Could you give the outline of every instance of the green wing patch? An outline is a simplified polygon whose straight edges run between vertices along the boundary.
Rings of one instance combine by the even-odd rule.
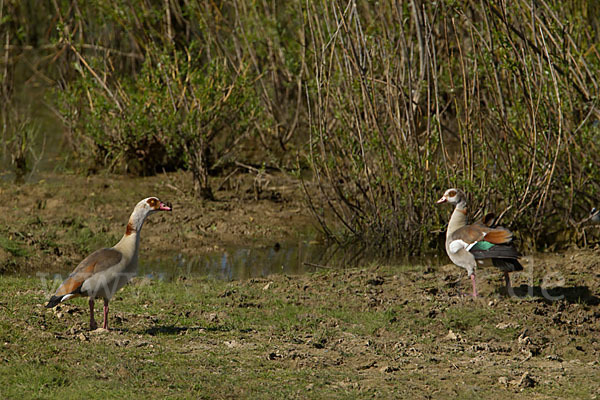
[[[495,246],[494,244],[484,240],[480,241],[479,241],[470,249],[473,250],[486,251]]]

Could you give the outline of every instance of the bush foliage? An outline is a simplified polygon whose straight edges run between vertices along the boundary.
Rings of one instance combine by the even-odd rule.
[[[503,216],[503,221],[538,248],[562,240],[578,240],[580,222],[596,199],[599,189],[599,144],[598,77],[600,57],[597,51],[599,12],[593,2],[530,1],[465,3],[448,0],[433,2],[303,1],[273,2],[226,0],[215,2],[127,2],[99,0],[93,2],[59,1],[49,3],[4,2],[3,37],[3,88],[7,86],[22,54],[34,51],[39,60],[37,66],[55,86],[53,101],[65,123],[65,134],[80,160],[93,160],[92,167],[146,174],[179,168],[192,170],[197,194],[208,199],[213,196],[207,176],[240,162],[290,169],[293,164],[310,169],[312,178],[304,181],[308,203],[325,231],[340,242],[351,236],[392,250],[412,255],[438,246],[437,232],[448,218],[449,210],[436,208],[434,202],[447,187],[460,187],[470,194],[472,212],[485,208]]]
[[[310,159],[330,208],[353,234],[370,238],[402,251],[415,252],[437,245],[430,231],[448,217],[449,210],[439,210],[432,204],[447,187],[459,187],[471,194],[474,211],[486,206],[504,217],[504,223],[521,231],[523,237],[540,247],[558,239],[557,233],[579,227],[577,218],[585,216],[598,190],[598,119],[597,98],[599,57],[595,49],[597,31],[590,30],[585,18],[592,8],[564,8],[560,3],[541,2],[537,8],[530,2],[464,4],[446,1],[375,5],[367,2],[330,5],[307,10],[311,48],[316,56],[313,66]]]

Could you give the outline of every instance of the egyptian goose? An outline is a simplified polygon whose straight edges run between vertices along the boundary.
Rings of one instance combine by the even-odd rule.
[[[135,207],[129,219],[124,236],[115,246],[97,250],[84,259],[61,285],[50,299],[46,307],[51,308],[64,301],[74,297],[89,296],[90,322],[90,329],[96,329],[97,325],[94,319],[94,299],[99,298],[104,298],[104,317],[103,328],[108,330],[108,313],[109,301],[113,295],[129,281],[136,274],[138,261],[140,234],[143,224],[147,216],[158,211],[172,211],[172,206],[168,203],[164,203],[155,197],[149,197],[139,202]]]
[[[446,236],[446,252],[453,263],[466,269],[472,281],[473,296],[477,297],[475,277],[475,269],[478,264],[483,265],[490,263],[504,272],[507,290],[511,290],[509,272],[520,271],[524,269],[517,259],[521,256],[511,242],[513,234],[506,228],[493,225],[493,216],[489,213],[482,220],[467,226],[467,204],[466,195],[458,189],[448,189],[436,204],[448,203],[456,206],[449,221]]]

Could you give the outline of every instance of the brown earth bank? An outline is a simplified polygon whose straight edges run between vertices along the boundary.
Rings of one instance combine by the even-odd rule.
[[[240,173],[227,178],[214,178],[213,187],[217,188],[215,201],[201,201],[193,195],[191,173],[177,172],[142,178],[135,178],[117,175],[96,175],[87,177],[76,175],[42,174],[36,182],[18,185],[5,181],[0,183],[0,271],[29,273],[38,271],[63,272],[74,268],[81,259],[95,249],[114,245],[124,233],[128,218],[137,202],[146,197],[154,196],[173,204],[173,212],[156,214],[146,220],[142,234],[140,254],[142,258],[152,259],[167,255],[191,256],[218,251],[223,247],[232,245],[257,246],[274,246],[301,236],[318,237],[317,229],[303,201],[301,190],[296,180],[279,173],[257,175]]]
[[[280,172],[260,173],[236,173],[229,176],[211,178],[217,201],[203,201],[194,196],[191,173],[176,172],[147,177],[136,177],[108,174],[85,176],[75,174],[39,173],[34,182],[17,185],[8,179],[0,180],[0,272],[33,274],[37,272],[62,273],[71,271],[86,255],[99,248],[113,246],[124,233],[128,218],[136,203],[145,197],[154,196],[173,204],[173,212],[155,214],[146,220],[142,234],[140,261],[172,259],[176,257],[190,259],[210,253],[217,254],[228,247],[273,248],[302,239],[307,239],[314,244],[322,244],[326,242],[307,206],[303,191],[297,179]],[[334,251],[345,253],[336,264],[377,257],[377,251],[363,251],[356,246]],[[600,229],[596,226],[588,226],[583,232],[586,244],[593,246],[600,236]],[[446,263],[446,255],[423,258],[415,262]],[[442,248],[443,235],[442,230],[430,233],[437,237]],[[517,236],[527,236],[525,232],[516,232]],[[401,249],[396,256],[402,257]]]

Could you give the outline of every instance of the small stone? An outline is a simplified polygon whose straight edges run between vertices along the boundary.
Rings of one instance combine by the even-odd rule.
[[[531,344],[531,338],[527,336],[523,336],[525,335],[523,334],[519,336],[518,341],[520,344],[527,345]]]
[[[521,377],[518,383],[518,386],[522,388],[531,388],[535,386],[535,380],[530,376],[528,372],[525,372]]]
[[[505,377],[499,377],[498,379],[498,383],[503,386],[506,387],[508,386],[508,379]]]
[[[520,344],[527,345],[532,343],[531,339],[528,335],[527,337],[527,329],[526,329],[519,335],[518,340],[518,341]]]
[[[217,313],[210,313],[207,318],[209,322],[218,322],[219,318]]]
[[[527,349],[523,350],[520,351],[525,354],[525,359],[522,361],[527,361],[531,359],[533,356],[533,354],[531,350]]]
[[[455,333],[451,330],[450,329],[448,333],[445,338],[453,341],[460,340],[460,335]]]
[[[361,365],[356,368],[359,370],[365,370],[373,368],[377,366],[377,362],[376,361],[372,361],[365,364]]]
[[[88,337],[83,334],[84,333],[79,333],[77,336],[77,338],[81,341],[88,341]]]

